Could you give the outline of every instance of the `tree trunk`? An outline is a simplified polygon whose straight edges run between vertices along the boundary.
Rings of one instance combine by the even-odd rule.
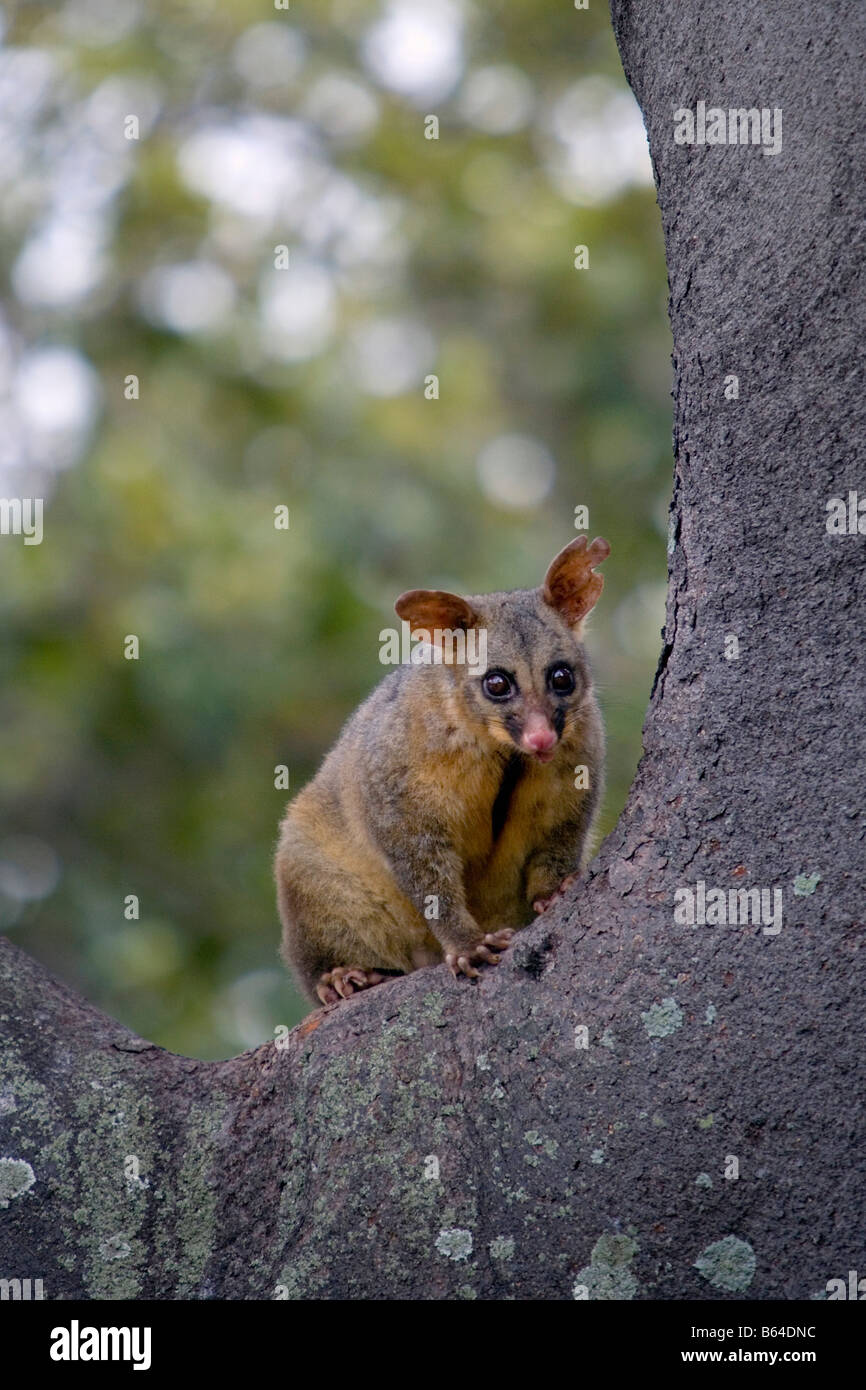
[[[838,0],[830,16],[803,0],[738,0],[697,10],[676,0],[613,0],[613,19],[624,65],[647,119],[666,240],[675,349],[675,471],[666,638],[645,727],[645,752],[625,813],[583,882],[474,985],[432,968],[304,1022],[285,1039],[223,1064],[184,1060],[138,1040],[84,1003],[8,942],[1,946],[3,1041],[0,1080],[0,1275],[43,1279],[45,1297],[412,1298],[809,1298],[862,1262],[863,1051],[858,1036],[864,993],[864,722],[865,536],[827,532],[827,500],[866,486],[856,455],[866,410],[858,363],[863,336],[864,6]],[[676,144],[673,111],[720,106],[782,109],[783,149],[774,155],[755,145]],[[678,923],[674,906],[701,882],[709,889],[780,890],[782,918],[725,925]]]

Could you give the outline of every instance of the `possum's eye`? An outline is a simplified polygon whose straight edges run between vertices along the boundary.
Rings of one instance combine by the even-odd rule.
[[[572,670],[567,664],[558,664],[551,669],[548,678],[548,684],[551,691],[556,694],[563,695],[572,693],[575,687],[575,678]]]
[[[494,670],[486,673],[482,681],[482,688],[485,695],[490,699],[496,701],[502,701],[507,699],[512,695],[514,687],[510,678],[504,672]]]

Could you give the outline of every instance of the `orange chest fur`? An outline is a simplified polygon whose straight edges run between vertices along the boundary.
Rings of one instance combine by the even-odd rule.
[[[555,826],[573,812],[575,794],[570,764],[538,767],[525,761],[482,760],[460,753],[447,753],[423,771],[419,781],[424,800],[447,828],[451,842],[465,866],[484,866],[492,860],[522,862],[535,846],[543,842]]]

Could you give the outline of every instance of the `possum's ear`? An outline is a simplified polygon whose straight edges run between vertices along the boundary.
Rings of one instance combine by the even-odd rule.
[[[444,591],[416,589],[403,593],[395,602],[395,610],[401,619],[408,622],[412,631],[421,631],[428,634],[437,631],[454,631],[472,629],[478,622],[478,616],[464,598]]]
[[[578,628],[597,602],[603,588],[603,576],[594,573],[595,568],[610,554],[610,544],[600,536],[588,544],[586,536],[582,535],[571,542],[552,560],[542,587],[542,596],[545,602],[557,610],[569,627]]]

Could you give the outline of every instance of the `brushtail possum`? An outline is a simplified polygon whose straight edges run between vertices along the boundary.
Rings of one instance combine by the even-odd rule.
[[[313,1001],[330,1005],[399,974],[446,961],[456,976],[477,977],[479,964],[495,965],[515,932],[549,904],[564,880],[584,868],[603,787],[604,733],[582,639],[585,618],[600,597],[604,579],[594,571],[611,550],[606,540],[580,536],[555,556],[540,588],[467,597],[429,589],[403,593],[394,606],[430,659],[396,667],[353,714],[315,777],[290,803],[281,826],[275,869],[283,937],[282,954]]]

